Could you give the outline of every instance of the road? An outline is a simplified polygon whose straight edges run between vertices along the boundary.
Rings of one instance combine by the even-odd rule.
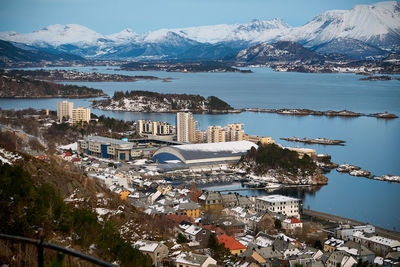
[[[363,222],[362,222],[334,215],[316,211],[307,209],[303,209],[303,213],[304,215],[324,220],[331,222],[346,224],[355,225],[363,225],[367,223]],[[375,226],[376,234],[393,239],[395,239],[400,240],[400,232],[393,231],[379,227]]]

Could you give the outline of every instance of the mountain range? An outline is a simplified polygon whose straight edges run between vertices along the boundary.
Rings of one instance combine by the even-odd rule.
[[[53,25],[25,34],[14,32],[0,32],[0,39],[11,42],[15,46],[21,49],[35,51],[39,50],[56,54],[73,54],[89,59],[217,59],[238,54],[244,49],[261,44],[271,44],[281,41],[288,41],[295,42],[315,52],[322,54],[344,54],[354,59],[360,59],[381,58],[391,53],[400,52],[400,5],[398,1],[377,2],[372,5],[356,5],[350,10],[329,10],[317,16],[303,26],[297,27],[291,27],[280,19],[266,20],[256,20],[242,24],[203,26],[173,29],[160,29],[155,31],[139,34],[130,29],[126,29],[118,33],[107,35],[103,35],[83,26],[75,24],[61,25]]]

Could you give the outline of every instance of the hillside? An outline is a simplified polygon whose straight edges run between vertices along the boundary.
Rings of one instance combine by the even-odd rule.
[[[167,112],[188,111],[196,113],[213,112],[228,112],[234,110],[231,106],[222,100],[214,96],[212,96],[205,98],[199,95],[175,94],[164,94],[146,91],[128,91],[126,92],[115,92],[113,97],[110,99],[102,100],[93,102],[93,107],[104,110],[128,111],[137,112]]]
[[[6,72],[0,70],[0,98],[49,98],[58,97],[77,98],[96,97],[104,95],[103,90],[89,88],[84,86],[66,85],[58,84],[51,82],[36,80],[22,77],[17,75],[13,75]]]
[[[119,196],[94,180],[88,177],[73,165],[53,156],[48,160],[40,160],[25,154],[8,151],[0,147],[0,216],[2,220],[0,227],[0,233],[36,238],[38,228],[44,228],[45,241],[76,250],[110,262],[114,262],[121,266],[151,266],[151,259],[132,247],[131,243],[145,235],[158,236],[169,239],[171,227],[161,229],[159,218],[151,218],[126,202],[121,200]],[[0,239],[0,262],[10,264],[10,266],[31,266],[35,264],[36,257],[31,257],[30,246],[25,247],[4,245]],[[76,258],[66,257],[63,262],[68,266],[81,266],[82,262],[78,262]],[[46,250],[45,266],[50,266],[50,262],[56,257],[55,253]]]
[[[290,184],[326,184],[327,178],[321,174],[315,162],[305,154],[301,159],[298,153],[281,147],[274,144],[268,145],[260,145],[257,149],[253,148],[244,156],[242,158],[238,164],[240,168],[245,169],[248,173],[276,182]]]
[[[281,41],[273,44],[269,44],[265,43],[255,45],[241,51],[234,57],[233,56],[232,60],[240,62],[245,62],[249,64],[264,64],[270,62],[285,62],[283,63],[299,61],[306,63],[315,63],[324,61],[325,57],[310,50],[297,43],[293,42],[285,41]]]
[[[125,64],[121,65],[121,69],[125,70],[134,71],[156,71],[179,72],[232,72],[251,73],[251,70],[241,70],[218,61],[207,61],[185,62],[180,63],[163,61],[159,62],[153,62],[144,61],[140,62],[132,62]]]
[[[22,159],[15,162],[12,166],[0,163],[0,184],[2,189],[0,193],[0,216],[2,220],[0,231],[2,233],[35,238],[38,228],[43,228],[46,241],[89,254],[107,261],[117,261],[123,266],[151,266],[151,259],[132,247],[120,234],[117,226],[130,219],[141,216],[129,206],[124,204],[118,197],[70,166],[63,164],[54,159],[49,162],[39,160],[26,155],[21,155]],[[23,255],[23,251],[29,251],[29,246],[23,249],[11,246],[2,246],[3,248],[0,252],[0,261],[15,266],[21,266],[34,265],[35,259],[28,254]],[[96,211],[99,207],[112,210],[119,214],[122,208],[125,216],[116,216],[112,219],[100,218]],[[55,256],[54,252],[48,251],[45,259],[48,265]],[[65,260],[69,266],[78,264],[76,259],[69,258]],[[6,153],[2,148],[1,152]]]
[[[42,61],[84,61],[85,59],[79,56],[71,54],[61,53],[55,54],[43,51],[37,50],[26,50],[19,48],[15,46],[11,43],[6,41],[0,40],[0,67],[8,66],[12,66],[12,64],[17,63],[39,63]]]

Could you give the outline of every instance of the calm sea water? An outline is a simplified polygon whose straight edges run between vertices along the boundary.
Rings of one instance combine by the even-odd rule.
[[[116,73],[131,75],[152,75],[163,78],[169,77],[176,78],[172,82],[150,81],[129,82],[125,83],[107,82],[97,83],[89,82],[72,83],[101,89],[110,95],[119,90],[146,90],[169,93],[188,93],[206,96],[216,95],[236,108],[250,107],[271,108],[307,108],[319,110],[337,110],[346,109],[358,112],[371,113],[386,111],[400,115],[400,81],[359,81],[360,76],[352,74],[324,74],[280,73],[257,67],[252,74],[228,73],[182,73],[117,71],[112,68],[99,67],[95,72]],[[238,122],[244,124],[246,133],[257,135],[270,136],[284,145],[316,148],[317,153],[327,153],[331,155],[334,162],[355,164],[377,175],[389,174],[400,175],[400,119],[386,121],[368,117],[354,118],[301,117],[285,116],[274,114],[245,112],[240,114],[216,115],[198,114],[194,115],[203,130],[209,125],[224,125],[228,123]],[[400,184],[376,181],[342,174],[334,170],[326,175],[329,179],[327,185],[313,191],[290,189],[277,192],[302,198],[305,207],[371,223],[390,229],[400,230]],[[43,108],[56,109],[56,102],[62,99],[22,100],[0,99],[1,109]],[[98,115],[103,115],[125,120],[147,119],[165,121],[175,124],[175,114],[150,114],[91,110]],[[303,145],[282,141],[278,138],[291,136],[316,138],[321,137],[345,140],[346,146]],[[90,107],[90,99],[74,99],[75,106]],[[240,191],[246,195],[268,194],[263,191],[250,191]],[[77,68],[81,71],[94,71],[90,68]],[[230,188],[240,188],[237,183]]]

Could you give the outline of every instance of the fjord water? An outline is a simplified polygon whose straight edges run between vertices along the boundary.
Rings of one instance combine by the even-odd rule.
[[[185,93],[205,96],[216,95],[236,108],[250,107],[267,108],[306,108],[318,110],[340,110],[345,109],[365,113],[388,112],[400,115],[400,81],[360,81],[361,76],[350,74],[325,74],[281,73],[262,68],[254,68],[252,74],[230,73],[182,73],[117,71],[111,68],[99,67],[95,70],[88,68],[78,68],[79,71],[92,71],[132,75],[151,75],[163,78],[172,77],[172,82],[150,81],[126,82],[67,82],[71,84],[77,84],[100,89],[112,96],[114,91],[139,90],[146,90],[164,93]],[[243,112],[239,114],[221,114],[217,115],[195,114],[195,119],[199,121],[200,128],[204,129],[209,125],[224,125],[228,123],[238,122],[244,124],[246,133],[271,137],[286,146],[300,146],[314,148],[320,153],[327,153],[331,155],[334,162],[358,165],[376,175],[392,174],[400,176],[400,119],[383,120],[370,117],[350,118],[334,118],[314,116],[295,117],[264,113]],[[279,192],[303,198],[304,206],[316,210],[375,224],[390,229],[400,229],[400,184],[359,178],[339,173],[334,170],[326,175],[329,180],[327,185],[313,191],[292,189]],[[0,99],[1,109],[43,108],[56,109],[56,102],[61,99],[20,99],[16,100]],[[148,119],[166,121],[175,125],[175,114],[154,114],[106,111],[92,109],[93,113],[126,120]],[[345,140],[346,146],[305,145],[278,140],[290,136],[315,138],[320,137]],[[87,99],[72,99],[76,106],[89,107],[91,102]],[[263,191],[249,191],[241,191],[241,193],[251,195],[268,193]],[[237,189],[239,184],[228,186]]]

